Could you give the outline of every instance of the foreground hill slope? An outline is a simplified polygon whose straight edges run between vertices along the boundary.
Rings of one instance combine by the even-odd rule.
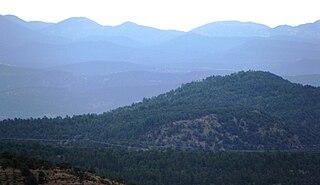
[[[0,184],[3,185],[34,185],[41,184],[48,185],[71,184],[98,185],[123,185],[123,183],[116,182],[109,179],[100,177],[96,175],[92,172],[84,171],[78,168],[72,167],[68,162],[61,163],[57,165],[54,165],[48,161],[23,156],[19,156],[15,154],[7,152],[3,152],[0,158]]]
[[[202,81],[186,84],[177,89],[150,99],[145,99],[141,102],[100,115],[87,115],[51,119],[7,120],[0,123],[0,131],[5,138],[22,138],[61,139],[74,142],[81,141],[104,142],[143,147],[166,147],[197,148],[214,150],[223,149],[287,149],[316,147],[320,140],[319,130],[320,118],[320,89],[313,87],[294,84],[268,72],[253,71],[235,73],[224,77],[218,76],[210,77]]]
[[[0,142],[0,152],[5,151],[13,151],[24,156],[35,156],[58,164],[62,162],[69,161],[72,166],[77,166],[86,169],[94,169],[97,175],[104,176],[131,185],[137,184],[138,185],[184,185],[188,184],[207,185],[217,184],[232,185],[247,185],[251,184],[268,185],[274,184],[307,185],[312,185],[319,184],[320,180],[320,157],[319,153],[304,152],[221,152],[199,151],[182,151],[169,149],[165,151],[150,150],[148,151],[130,150],[104,147],[105,148],[86,148],[51,146],[32,143],[24,144],[6,143]]]

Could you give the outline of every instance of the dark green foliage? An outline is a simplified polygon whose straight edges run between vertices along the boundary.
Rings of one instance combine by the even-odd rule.
[[[0,147],[1,148],[0,151],[4,151],[1,156],[0,164],[1,166],[10,167],[16,169],[20,169],[23,176],[28,176],[31,174],[30,169],[34,170],[35,169],[50,169],[54,166],[49,161],[45,160],[41,160],[33,158],[25,157],[21,155],[15,155],[14,152],[8,152],[3,149],[5,148]],[[27,151],[25,150],[28,150],[28,148],[25,148],[21,151],[19,152],[23,153]],[[4,145],[7,147],[9,146]]]
[[[63,162],[59,164],[58,163],[58,167],[61,169],[71,169],[72,167],[70,163],[68,162]]]
[[[27,185],[31,185],[44,184],[47,182],[46,175],[43,171],[38,171],[38,182],[34,175],[30,170],[52,170],[58,168],[58,169],[67,170],[71,171],[72,174],[79,178],[81,183],[84,179],[84,172],[81,168],[75,167],[71,167],[70,163],[66,162],[61,162],[58,158],[59,154],[66,152],[64,149],[55,148],[54,150],[45,151],[46,147],[41,145],[22,145],[8,144],[0,143],[0,152],[2,152],[0,159],[0,166],[5,165],[5,169],[9,167],[16,169],[20,169],[24,184]],[[48,157],[50,158],[50,155],[54,155],[55,159],[52,161],[56,161],[56,165],[53,165],[51,162],[28,156],[34,156],[34,154],[30,154],[35,151],[38,151],[34,152],[41,156]],[[3,152],[4,147],[6,151]]]
[[[39,180],[38,181],[39,184],[45,184],[46,182],[46,176],[44,172],[42,171],[40,171],[38,177]]]
[[[27,185],[38,185],[38,183],[36,179],[33,175],[29,175],[31,176],[26,176],[24,180],[24,184]]]
[[[118,180],[122,179],[129,184],[150,185],[160,185],[169,184],[173,185],[196,184],[202,185],[219,184],[231,185],[232,184],[247,185],[251,184],[268,185],[272,184],[309,185],[319,184],[320,180],[320,157],[319,153],[290,152],[219,152],[197,151],[179,151],[169,149],[165,151],[149,150],[151,151],[139,151],[116,149],[101,149],[65,148],[39,145],[35,148],[31,145],[11,144],[2,144],[7,150],[20,152],[28,148],[26,155],[34,155],[54,161],[58,163],[62,161],[70,161],[71,164],[86,169],[94,166],[98,174]],[[81,178],[82,171],[75,168],[74,170]]]
[[[26,165],[22,164],[20,168],[21,172],[21,175],[24,176],[24,184],[27,185],[37,185],[38,183],[36,179],[29,169]]]

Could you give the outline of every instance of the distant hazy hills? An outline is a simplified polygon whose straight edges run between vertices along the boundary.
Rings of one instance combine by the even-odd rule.
[[[307,75],[291,76],[286,76],[285,78],[293,82],[302,84],[306,84],[314,86],[320,87],[320,74],[314,74],[312,75]]]
[[[227,69],[231,70],[252,69],[269,70],[285,75],[312,74],[307,70],[313,70],[317,67],[309,64],[307,69],[300,73],[294,70],[290,71],[283,70],[286,67],[291,66],[297,61],[306,60],[320,61],[319,42],[320,36],[319,21],[292,27],[284,25],[273,28],[260,24],[248,22],[229,21],[221,22],[213,22],[187,32],[168,30],[161,30],[128,22],[122,24],[118,26],[103,26],[89,19],[82,17],[76,17],[67,19],[58,23],[28,22],[11,15],[0,16],[0,46],[1,50],[0,55],[2,63],[26,67],[50,67],[68,64],[101,60],[110,61],[124,61],[153,66],[166,66],[165,70],[177,70],[186,71],[204,69]],[[183,69],[171,67],[182,63],[188,68]]]
[[[183,83],[201,79],[212,74],[227,74],[231,71],[207,71],[183,73],[165,73],[142,71],[137,71],[140,69],[150,70],[148,67],[127,62],[119,62],[93,61],[89,63],[80,63],[76,65],[71,64],[57,67],[50,69],[35,69],[0,65],[0,119],[19,117],[28,118],[26,117],[61,116],[88,113],[100,113],[135,102],[140,101],[145,97],[152,97],[177,87]]]
[[[183,85],[179,88],[149,99],[99,115],[85,115],[72,117],[49,119],[12,120],[0,122],[0,130],[4,138],[28,138],[61,139],[75,140],[80,142],[84,140],[117,143],[127,146],[152,147],[160,148],[165,147],[170,147],[213,150],[222,149],[234,149],[238,150],[249,149],[302,149],[318,147],[320,139],[319,131],[320,113],[320,89],[316,87],[297,85],[268,72],[259,72],[249,71],[236,73],[225,76],[213,76],[198,82],[194,82]]]
[[[283,76],[287,76],[294,81],[306,84],[317,85],[317,74],[320,74],[320,35],[319,22],[304,24],[296,27],[280,26],[273,28],[260,24],[234,21],[213,22],[187,32],[171,30],[162,30],[129,22],[116,26],[104,26],[84,17],[76,17],[67,19],[58,23],[48,23],[37,21],[28,22],[12,15],[0,16],[0,94],[1,104],[0,118],[74,114],[93,112],[101,112],[124,105],[139,101],[146,97],[154,96],[188,82],[201,79],[214,74],[229,74],[234,71],[252,69],[270,71]],[[302,81],[296,80],[302,76],[309,76]]]

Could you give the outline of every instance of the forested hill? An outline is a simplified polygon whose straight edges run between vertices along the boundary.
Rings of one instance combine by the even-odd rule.
[[[254,149],[302,149],[318,147],[320,140],[320,89],[313,87],[294,84],[268,72],[253,71],[235,73],[227,76],[212,76],[202,81],[186,84],[177,89],[150,99],[145,99],[139,103],[124,107],[99,115],[92,114],[62,118],[23,119],[7,120],[0,122],[0,132],[3,138],[10,139],[35,139],[66,140],[68,144],[95,142],[103,142],[127,146],[150,147],[169,147],[216,150],[221,149],[233,150]]]

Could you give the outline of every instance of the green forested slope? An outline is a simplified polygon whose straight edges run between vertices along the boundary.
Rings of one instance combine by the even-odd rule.
[[[280,149],[313,147],[319,143],[320,139],[319,133],[320,115],[320,89],[313,87],[294,84],[268,72],[250,71],[235,73],[224,77],[218,76],[210,77],[202,81],[186,84],[177,89],[150,99],[145,99],[140,103],[118,109],[99,115],[85,115],[63,118],[50,118],[21,120],[19,119],[2,121],[0,129],[3,138],[19,138],[64,139],[71,141],[91,140],[123,144],[133,146],[167,146],[212,149]]]

